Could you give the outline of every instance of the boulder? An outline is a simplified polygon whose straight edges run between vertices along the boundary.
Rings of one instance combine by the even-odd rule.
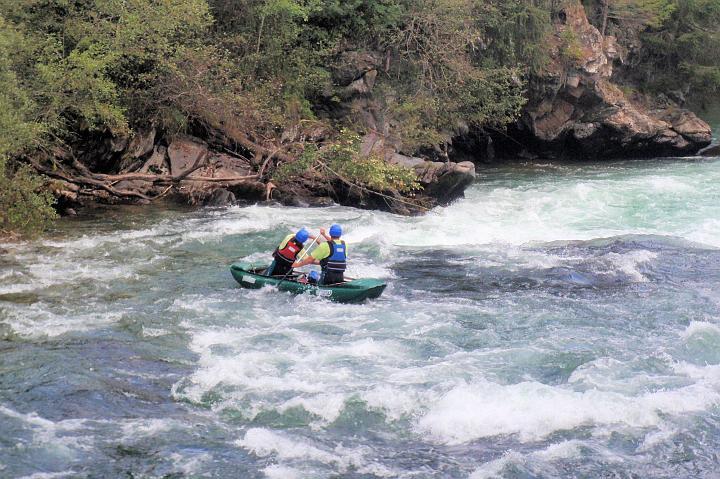
[[[112,136],[109,141],[110,151],[114,153],[122,152],[122,151],[126,150],[129,141],[127,136],[123,135],[119,136]]]
[[[167,148],[159,145],[155,147],[153,153],[140,169],[138,173],[163,174],[170,174],[169,164],[166,161],[167,152]]]
[[[343,52],[338,55],[336,60],[331,66],[331,71],[333,80],[337,85],[344,86],[350,85],[354,81],[360,78],[367,72],[371,70],[375,70],[381,65],[382,57],[378,52],[349,50]]]
[[[213,191],[205,198],[203,204],[207,206],[219,207],[233,205],[236,201],[235,195],[231,192],[224,188],[220,188]]]
[[[367,95],[371,93],[375,83],[378,74],[377,70],[373,69],[366,72],[359,78],[350,83],[345,89],[345,96],[348,98],[357,95]]]
[[[207,144],[196,138],[185,136],[178,136],[170,144],[167,150],[170,167],[170,173],[174,176],[181,175],[194,167],[199,161],[203,161],[209,153]]]
[[[669,123],[674,131],[681,135],[690,142],[698,144],[706,145],[710,144],[712,137],[711,130],[708,124],[687,110],[674,108],[671,107],[659,114],[659,117]]]
[[[136,159],[144,158],[152,152],[154,148],[156,135],[156,129],[152,127],[147,130],[141,130],[133,137],[128,146],[127,153],[131,158]]]
[[[308,202],[309,207],[327,207],[335,205],[333,199],[327,196],[321,196],[319,197],[312,197]]]
[[[207,165],[200,168],[189,175],[189,177],[204,177],[221,178],[243,176],[251,175],[253,172],[252,166],[247,162],[227,154],[213,152],[207,161]]]
[[[714,144],[716,145],[711,145],[708,147],[704,149],[699,152],[700,155],[706,157],[720,157],[720,144]]]
[[[423,166],[427,161],[421,158],[415,157],[411,157],[407,156],[397,153],[393,153],[388,160],[389,163],[401,166],[408,168],[415,168],[419,166]]]
[[[424,178],[423,182],[426,183],[424,194],[431,197],[440,205],[446,205],[459,198],[463,197],[465,189],[473,183],[476,177],[475,166],[472,162],[466,161],[459,163],[442,163],[439,167],[434,165],[430,168],[432,171],[432,176]],[[424,180],[430,180],[428,183]]]
[[[423,187],[422,195],[430,197],[438,204],[445,205],[463,196],[465,189],[473,183],[476,175],[474,162],[466,161],[458,163],[429,161],[416,157],[410,157],[395,153],[388,159],[389,163],[413,169],[417,175],[419,181]]]

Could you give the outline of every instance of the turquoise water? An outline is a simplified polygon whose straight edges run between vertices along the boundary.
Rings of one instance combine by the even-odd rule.
[[[720,431],[720,159],[673,160],[574,165],[522,165],[484,170],[464,200],[416,219],[347,208],[309,209],[260,206],[201,211],[119,210],[86,219],[64,220],[46,240],[1,247],[0,273],[0,477],[150,477],[335,478],[717,477]],[[359,305],[338,305],[318,298],[238,289],[226,266],[239,259],[262,260],[284,234],[304,225],[316,229],[336,221],[344,224],[350,249],[352,275],[386,278],[389,287],[379,300]]]

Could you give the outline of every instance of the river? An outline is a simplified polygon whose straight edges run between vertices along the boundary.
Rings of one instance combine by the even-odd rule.
[[[263,206],[193,211],[178,209],[110,209],[82,219],[64,219],[46,239],[4,246],[0,262],[0,478],[132,477],[343,478],[717,477],[720,445],[720,158],[574,164],[525,164],[484,169],[463,200],[418,218],[340,207],[310,209]],[[319,298],[239,289],[227,267],[238,259],[263,260],[285,233],[304,225],[315,230],[334,221],[345,226],[352,276],[385,278],[389,285],[381,299],[358,305],[335,304]]]

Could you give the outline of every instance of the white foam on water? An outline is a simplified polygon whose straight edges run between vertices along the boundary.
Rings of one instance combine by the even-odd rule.
[[[112,260],[100,258],[91,260],[64,254],[62,255],[44,255],[31,258],[33,259],[16,258],[26,263],[24,272],[16,272],[13,278],[7,277],[0,280],[7,284],[0,284],[0,294],[23,293],[33,291],[41,291],[49,287],[63,285],[70,285],[82,282],[92,282],[94,287],[100,284],[108,284],[119,280],[138,279],[136,267],[126,264],[118,265]]]
[[[301,470],[290,467],[277,464],[273,464],[263,469],[264,475],[269,479],[301,479],[307,477],[303,471]]]
[[[565,460],[580,457],[582,453],[581,450],[583,443],[578,440],[569,440],[551,444],[546,448],[532,453],[531,457],[545,461],[552,461]]]
[[[673,364],[673,371],[680,375],[686,376],[695,380],[706,381],[708,384],[720,386],[720,365],[715,364],[711,365],[700,366],[682,361],[680,361]]]
[[[450,390],[431,406],[426,414],[417,421],[416,430],[432,441],[448,444],[462,444],[480,438],[501,435],[517,434],[520,441],[527,442],[540,440],[557,431],[568,430],[583,426],[613,425],[620,427],[652,427],[661,423],[661,416],[666,414],[673,415],[703,411],[720,402],[720,390],[706,384],[696,384],[673,390],[660,391],[636,396],[627,396],[619,393],[594,390],[579,392],[559,387],[554,387],[535,382],[524,382],[507,386],[486,382],[476,384],[460,385]]]
[[[513,451],[508,451],[499,458],[495,460],[487,462],[473,472],[469,477],[469,479],[493,479],[502,477],[503,471],[509,466],[513,464],[521,465],[525,463],[525,457],[520,453]]]
[[[647,250],[636,250],[626,253],[617,253],[611,252],[604,255],[599,259],[604,260],[610,263],[611,267],[607,273],[614,274],[616,270],[622,272],[636,282],[645,282],[649,280],[639,271],[638,267],[643,264],[650,262],[658,257],[658,254]]]
[[[317,416],[326,424],[335,421],[342,411],[350,390],[355,386],[350,370],[333,366],[335,361],[350,358],[381,360],[384,355],[389,363],[395,357],[391,351],[392,342],[385,345],[369,340],[358,341],[344,346],[327,347],[322,355],[317,355],[318,347],[314,345],[308,354],[302,346],[309,336],[298,332],[295,337],[299,347],[280,351],[243,351],[231,356],[213,354],[213,346],[217,344],[234,344],[233,340],[228,331],[195,335],[192,347],[201,354],[200,368],[188,378],[189,386],[181,387],[182,393],[175,389],[175,394],[200,402],[204,394],[220,386],[234,388],[234,392],[225,391],[224,400],[219,407],[230,407],[244,404],[247,397],[265,396],[263,401],[254,400],[252,407],[244,412],[252,417],[269,407],[281,412],[298,406]],[[275,402],[271,400],[273,393],[292,392],[293,398]],[[248,332],[236,332],[235,342],[247,338]]]
[[[4,415],[19,421],[32,432],[32,443],[21,446],[28,449],[39,448],[50,451],[54,454],[71,459],[76,458],[79,451],[93,449],[93,438],[75,434],[84,427],[86,421],[82,419],[71,419],[55,422],[46,419],[33,412],[26,414],[17,412],[0,404],[0,414]]]
[[[173,469],[177,472],[194,477],[204,477],[208,474],[200,474],[200,473],[204,466],[213,461],[213,456],[208,453],[203,453],[195,454],[189,457],[176,453],[172,453],[169,457],[173,464]]]
[[[583,444],[580,440],[569,440],[551,444],[545,448],[525,455],[513,450],[507,451],[499,458],[488,462],[476,469],[469,477],[471,479],[485,479],[506,477],[505,473],[507,469],[513,466],[520,466],[531,470],[533,474],[542,477],[552,477],[557,475],[557,471],[550,470],[546,470],[546,464],[555,462],[565,461],[581,457]]]
[[[681,235],[691,241],[716,247],[720,247],[720,219],[714,217],[701,220],[691,228]]]
[[[97,249],[101,247],[106,248],[108,247],[124,249],[133,247],[143,242],[148,242],[158,245],[163,245],[176,239],[174,235],[181,231],[184,222],[173,221],[169,220],[164,220],[152,227],[119,232],[115,232],[107,234],[87,235],[77,238],[73,238],[65,240],[48,240],[42,241],[42,245],[49,247],[58,248],[67,251],[72,251],[79,252]]]
[[[384,265],[367,261],[367,260],[354,261],[351,256],[350,261],[351,261],[346,272],[346,277],[353,278],[368,278],[391,279],[396,278],[396,276],[388,265]],[[313,268],[319,271],[318,267]]]
[[[293,231],[283,224],[283,220],[272,215],[267,214],[263,216],[254,214],[252,218],[234,219],[220,219],[203,225],[199,228],[182,233],[181,237],[183,242],[197,241],[202,244],[218,240],[231,235],[245,234],[269,230],[275,228],[287,234]]]
[[[251,428],[246,433],[244,438],[236,441],[237,445],[246,449],[259,457],[265,457],[273,455],[281,459],[297,459],[308,460],[338,466],[343,473],[350,466],[359,467],[363,465],[362,454],[352,450],[345,450],[340,446],[334,451],[328,451],[310,443],[297,441],[271,430],[262,428]]]
[[[361,393],[360,397],[364,400],[369,408],[382,411],[390,421],[396,421],[414,414],[417,410],[422,401],[427,399],[427,394],[422,395],[416,391],[407,387],[398,387],[387,385],[378,385],[365,392]]]
[[[133,441],[145,437],[151,437],[176,429],[186,429],[185,425],[173,420],[152,418],[154,419],[129,420],[123,422],[120,426],[122,435],[121,440],[124,442]]]
[[[77,477],[77,472],[70,470],[67,471],[57,472],[46,473],[48,472],[38,472],[28,475],[19,477],[18,479],[53,479],[72,478]]]
[[[322,422],[316,424],[316,427],[320,427],[326,424],[331,423],[339,417],[345,405],[347,395],[339,393],[333,394],[319,394],[307,397],[297,396],[279,405],[278,410],[283,413],[292,408],[301,407],[306,411],[321,418]]]
[[[345,447],[341,442],[331,448],[314,442],[306,438],[299,438],[265,428],[252,428],[247,430],[244,437],[236,441],[236,445],[245,449],[259,457],[267,457],[271,456],[282,462],[269,472],[276,475],[290,467],[290,474],[297,473],[304,477],[318,477],[327,475],[315,470],[309,470],[307,462],[316,463],[332,467],[334,471],[343,474],[352,469],[359,474],[367,474],[379,477],[397,477],[398,472],[366,458],[374,452],[366,447]],[[303,465],[301,469],[296,469],[299,463]]]
[[[658,428],[646,434],[643,439],[641,444],[638,447],[636,451],[640,453],[648,452],[657,446],[668,442],[676,435],[680,432],[677,428],[668,426],[667,424],[660,424]]]
[[[681,339],[687,340],[697,336],[710,336],[719,340],[720,340],[720,326],[709,322],[699,321],[691,321],[687,328],[681,333]]]
[[[519,245],[542,242],[584,240],[630,234],[666,234],[685,237],[702,235],[703,242],[720,246],[720,223],[706,218],[716,218],[717,214],[709,214],[708,208],[718,208],[709,204],[689,218],[686,212],[690,206],[699,204],[712,190],[705,191],[692,176],[649,176],[644,171],[631,171],[615,180],[599,176],[581,181],[576,178],[538,177],[527,183],[520,183],[512,187],[483,185],[468,190],[466,199],[458,201],[446,208],[438,208],[419,218],[399,219],[390,215],[377,214],[367,223],[348,230],[355,241],[380,242],[387,246],[430,248],[456,248],[475,249],[478,245],[493,244]],[[674,203],[658,206],[669,193],[683,196]],[[668,216],[666,208],[674,208],[678,218]],[[713,183],[711,179],[703,177],[703,182]],[[706,235],[699,227],[705,223]],[[638,205],[646,210],[637,211]]]
[[[143,325],[141,329],[143,337],[157,337],[164,336],[172,334],[172,332],[168,330],[160,328],[153,328],[147,327]]]
[[[11,294],[15,294],[29,292],[38,289],[38,284],[30,280],[26,280],[29,282],[13,282],[12,284],[0,285],[0,295]]]
[[[25,307],[10,307],[4,320],[12,329],[17,334],[24,337],[33,338],[56,337],[66,333],[87,331],[117,323],[123,316],[123,311],[98,312],[82,314],[70,313],[53,313],[45,303],[35,303]]]
[[[655,192],[664,193],[670,192],[671,193],[684,193],[693,192],[696,186],[680,179],[666,176],[652,176],[646,179],[646,183],[649,188]]]

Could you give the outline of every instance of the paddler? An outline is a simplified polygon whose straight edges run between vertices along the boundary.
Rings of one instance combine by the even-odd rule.
[[[324,229],[320,229],[320,233],[327,241],[322,243],[307,257],[301,261],[292,264],[292,268],[298,268],[310,264],[319,264],[321,268],[320,284],[327,285],[341,283],[344,281],[344,272],[346,268],[347,256],[347,246],[345,241],[341,240],[342,232],[342,227],[338,224],[333,224],[329,230],[329,237],[326,233]]]
[[[303,227],[295,233],[287,235],[278,246],[273,253],[273,261],[266,271],[266,276],[284,276],[290,274],[293,268],[293,264],[302,251],[305,243],[309,238],[314,240],[316,236],[312,235]]]

